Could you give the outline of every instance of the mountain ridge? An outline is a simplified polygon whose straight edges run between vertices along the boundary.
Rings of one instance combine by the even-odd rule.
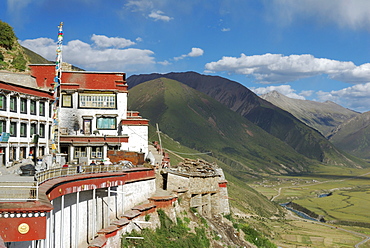
[[[305,100],[297,99],[290,98],[276,91],[273,91],[260,96],[262,98],[281,108],[282,109],[287,111],[306,124],[316,129],[326,137],[330,134],[332,130],[345,121],[354,117],[360,114],[360,113],[350,110],[330,101],[327,101],[322,103],[314,101]]]
[[[347,155],[338,150],[317,131],[303,123],[288,112],[283,110],[269,102],[261,98],[239,83],[216,76],[203,75],[193,72],[186,72],[182,73],[153,74],[135,75],[131,76],[126,80],[130,88],[144,82],[162,77],[178,81],[187,85],[194,89],[206,94],[253,123],[287,144],[297,152],[307,157],[327,164],[332,163],[353,166],[357,167],[361,161],[355,161],[356,158],[348,158]]]

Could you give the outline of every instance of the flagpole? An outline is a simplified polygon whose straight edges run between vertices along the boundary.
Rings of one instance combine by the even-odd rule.
[[[57,46],[56,53],[55,71],[54,84],[54,95],[53,110],[52,141],[52,147],[53,163],[56,164],[56,156],[60,151],[60,142],[59,117],[59,113],[61,105],[61,88],[62,66],[62,54],[63,32],[63,22],[61,22],[59,26]]]

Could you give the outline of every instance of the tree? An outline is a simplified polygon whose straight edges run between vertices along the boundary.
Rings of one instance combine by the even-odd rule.
[[[17,39],[15,35],[12,27],[8,24],[0,20],[0,46],[1,46],[7,49],[12,49],[12,47],[16,39]]]

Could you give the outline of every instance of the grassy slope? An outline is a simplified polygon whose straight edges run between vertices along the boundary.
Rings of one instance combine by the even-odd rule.
[[[211,98],[176,81],[165,79],[157,79],[137,86],[130,90],[129,108],[139,110],[143,116],[151,120],[151,124],[159,123],[161,130],[177,141],[184,145],[197,150],[210,152],[221,161],[228,165],[229,173],[241,179],[249,179],[266,172],[274,174],[307,171],[312,162],[295,151],[283,142],[267,133],[247,120]]]
[[[150,140],[159,140],[154,126],[157,122],[162,132],[162,143],[164,148],[173,151],[178,152],[180,156],[196,159],[201,158],[211,162],[215,162],[223,168],[228,182],[228,187],[231,206],[235,207],[247,214],[253,215],[248,220],[249,225],[256,228],[261,231],[267,236],[274,239],[274,242],[285,247],[295,247],[298,245],[306,244],[314,247],[321,247],[325,244],[331,247],[343,247],[343,244],[349,244],[349,246],[360,240],[359,238],[340,231],[325,227],[321,227],[303,222],[270,218],[265,217],[282,216],[282,209],[274,203],[269,201],[272,195],[276,195],[277,190],[273,190],[268,197],[262,195],[252,188],[247,185],[247,180],[259,175],[253,171],[249,171],[243,168],[244,164],[236,160],[233,155],[227,164],[215,158],[215,151],[212,156],[205,154],[199,154],[199,151],[183,146],[178,142],[169,137],[164,126],[168,126],[174,129],[175,132],[180,132],[183,128],[188,126],[188,122],[185,117],[175,123],[181,127],[176,128],[171,122],[166,124],[162,122],[163,115],[166,121],[171,121],[170,115],[165,112],[171,111],[173,119],[179,115],[186,116],[189,110],[183,107],[190,105],[192,113],[198,113],[193,105],[191,97],[187,96],[183,93],[179,94],[170,91],[165,94],[166,88],[166,83],[160,80],[130,90],[130,109],[140,110],[142,115],[152,119],[149,136]],[[190,140],[195,139],[198,146],[202,140],[200,136],[195,138],[190,133],[186,135],[191,135]],[[176,106],[181,104],[181,112],[176,110],[174,106],[166,106],[169,102]],[[179,161],[178,157],[170,153],[172,163]],[[320,166],[315,166],[315,171],[317,168],[326,169],[326,167]],[[193,121],[198,120],[199,114],[198,117],[189,118]],[[247,177],[243,174],[246,170],[250,174]],[[176,101],[184,97],[186,101]],[[202,151],[208,151],[212,149],[205,149]],[[199,131],[198,134],[207,130]],[[199,126],[191,127],[197,129]],[[176,87],[183,87],[180,84]],[[220,158],[229,157],[226,155]],[[204,125],[204,120],[200,121]],[[222,137],[217,139],[222,141]],[[339,236],[343,238],[335,238]],[[168,94],[173,97],[165,95]]]
[[[166,151],[171,151],[169,153],[172,164],[176,164],[182,160],[179,156],[192,159],[203,159],[209,162],[214,162],[222,168],[224,169],[226,179],[228,180],[228,189],[231,205],[246,213],[254,214],[266,217],[268,217],[276,214],[281,215],[281,208],[277,204],[270,201],[267,198],[248,186],[246,182],[239,179],[228,173],[231,167],[213,157],[207,154],[202,154],[195,150],[182,145],[171,138],[163,132],[161,135],[162,145]],[[149,126],[149,134],[150,140],[159,140],[154,126]]]

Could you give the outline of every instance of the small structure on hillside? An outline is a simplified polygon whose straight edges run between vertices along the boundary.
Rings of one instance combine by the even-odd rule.
[[[230,211],[228,199],[227,184],[222,170],[217,164],[198,159],[199,160],[186,159],[177,165],[176,165],[164,170],[163,177],[163,185],[164,189],[177,193],[179,197],[189,202],[189,207],[196,208],[198,212],[210,217],[213,214],[228,214]]]

